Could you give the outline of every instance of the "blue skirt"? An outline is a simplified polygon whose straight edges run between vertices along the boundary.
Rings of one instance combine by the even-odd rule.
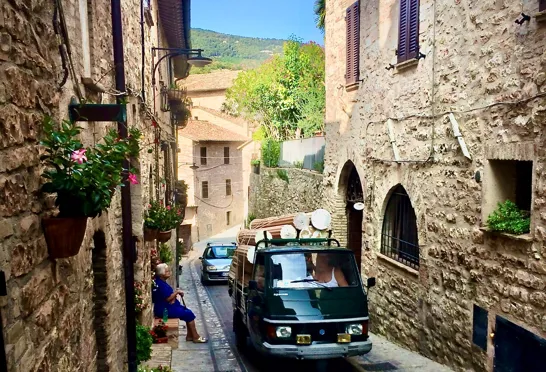
[[[177,302],[173,304],[167,304],[168,316],[170,318],[177,318],[186,322],[192,322],[196,317],[193,312],[186,307]],[[163,309],[159,309],[158,307],[154,307],[154,315],[159,318],[163,318]]]

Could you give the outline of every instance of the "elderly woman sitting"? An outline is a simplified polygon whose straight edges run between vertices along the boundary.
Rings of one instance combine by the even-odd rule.
[[[195,320],[195,316],[191,310],[181,304],[177,298],[178,295],[183,296],[184,294],[180,289],[174,290],[172,288],[166,281],[171,275],[171,271],[168,265],[161,263],[156,268],[155,287],[152,292],[152,298],[154,305],[154,315],[157,317],[162,318],[165,309],[167,309],[169,318],[178,318],[186,322],[187,326],[187,334],[186,341],[192,341],[195,343],[204,343],[208,341],[199,335],[196,329]]]

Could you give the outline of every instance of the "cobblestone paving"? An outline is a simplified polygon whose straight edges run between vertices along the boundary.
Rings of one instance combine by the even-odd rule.
[[[171,350],[172,350],[171,346],[164,344],[152,344],[152,352],[151,359],[143,363],[144,366],[153,367],[153,368],[161,366],[171,366]]]
[[[187,307],[195,313],[198,333],[210,340],[207,344],[196,344],[185,341],[187,331],[185,324],[181,323],[180,328],[179,349],[173,350],[171,366],[174,372],[190,371],[195,372],[239,372],[241,369],[226,338],[219,319],[213,307],[205,290],[199,280],[199,275],[195,268],[194,263],[197,258],[197,253],[193,251],[189,258],[184,260],[180,284],[185,294],[184,299]]]

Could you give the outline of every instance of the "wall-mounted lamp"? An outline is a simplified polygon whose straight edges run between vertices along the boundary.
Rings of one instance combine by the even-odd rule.
[[[161,56],[157,62],[152,61],[152,85],[156,85],[155,73],[160,62],[166,58],[180,56],[185,55],[189,57],[187,61],[190,65],[197,67],[203,67],[211,63],[212,63],[212,59],[202,56],[203,49],[193,49],[171,48],[160,48],[152,47],[152,58],[154,57],[156,51],[164,51],[169,52],[162,56]]]
[[[530,22],[531,18],[530,16],[525,14],[526,13],[521,13],[522,18],[520,19],[515,20],[515,24],[516,23],[519,25],[521,25],[525,22]]]

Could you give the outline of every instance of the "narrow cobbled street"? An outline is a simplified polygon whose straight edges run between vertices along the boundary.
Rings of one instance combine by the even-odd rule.
[[[180,347],[172,353],[172,368],[176,372],[190,369],[195,372],[207,372],[216,371],[220,372],[235,371],[261,372],[270,371],[337,371],[425,371],[435,372],[449,371],[451,370],[428,359],[397,346],[375,335],[371,335],[374,346],[369,354],[361,357],[324,361],[298,361],[266,358],[250,349],[241,351],[236,347],[234,334],[232,330],[232,306],[226,283],[202,285],[200,281],[201,265],[199,258],[202,254],[207,242],[234,242],[238,226],[214,237],[196,244],[190,254],[183,259],[183,267],[180,285],[185,292],[186,305],[196,312],[199,332],[210,339],[210,344],[200,344],[184,343],[185,329],[181,324]]]

